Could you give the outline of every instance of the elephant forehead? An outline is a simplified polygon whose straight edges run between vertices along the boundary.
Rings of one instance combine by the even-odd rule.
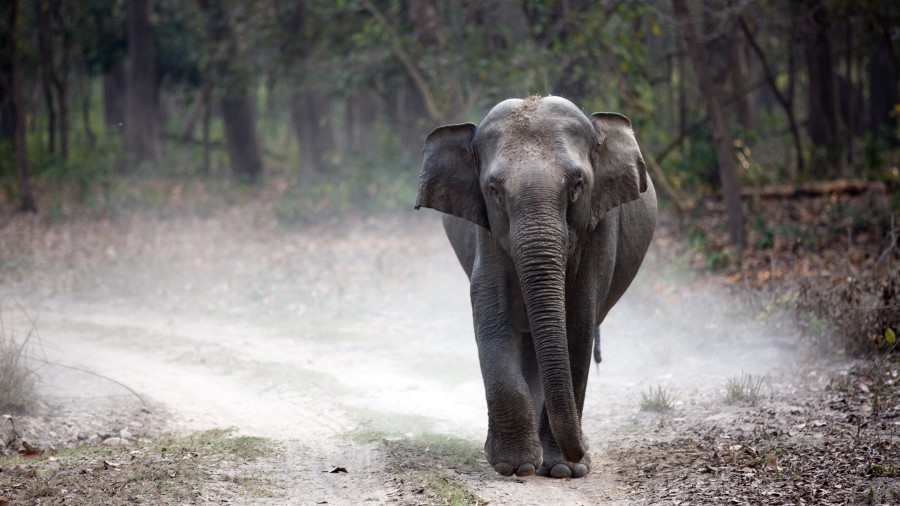
[[[502,180],[510,180],[516,173],[544,172],[548,175],[554,175],[553,180],[565,181],[565,173],[585,167],[589,163],[589,155],[576,147],[573,143],[558,139],[548,142],[520,139],[519,142],[509,142],[503,143],[491,153],[483,156],[489,174]]]
[[[589,142],[595,137],[593,127],[588,118],[570,102],[558,97],[546,97],[542,99],[525,100],[513,99],[505,101],[494,108],[482,122],[476,133],[476,144],[483,149],[496,148],[530,142],[546,144],[572,142]]]

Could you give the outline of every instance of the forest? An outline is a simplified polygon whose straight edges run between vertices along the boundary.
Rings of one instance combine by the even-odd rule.
[[[746,219],[739,208],[741,189],[777,184],[791,185],[830,180],[897,181],[899,8],[894,2],[819,0],[790,1],[742,0],[665,1],[499,0],[476,2],[345,0],[182,1],[178,0],[20,0],[3,3],[0,93],[0,181],[4,202],[23,211],[104,213],[136,201],[166,199],[172,185],[223,181],[258,185],[279,179],[280,214],[285,221],[307,220],[319,208],[401,208],[413,200],[423,137],[437,125],[477,120],[503,98],[555,94],[570,99],[586,111],[619,111],[630,117],[665,197],[680,209],[698,195],[719,194],[728,207],[731,242],[744,245]],[[123,188],[152,182],[167,188],[136,197]]]
[[[1,0],[0,5],[0,504],[900,504],[900,133],[900,1],[872,0]],[[582,359],[576,419],[589,454],[561,475],[532,454],[531,469],[488,462],[491,429],[483,371],[513,369],[519,356],[482,365],[469,283],[434,211],[415,208],[426,136],[442,125],[479,121],[507,97],[563,96],[587,114],[616,111],[630,118],[642,159],[660,200],[655,230],[629,219],[614,244],[650,243],[635,279],[615,281],[628,289],[603,321],[598,325],[570,325],[576,310],[558,315],[561,357]],[[556,444],[551,426],[532,449],[547,456]],[[550,396],[518,375],[517,389],[530,388],[536,407]],[[572,327],[592,340],[573,353]],[[517,350],[539,345],[529,329]],[[482,316],[502,329],[503,310]],[[584,181],[577,181],[566,202],[577,202]]]

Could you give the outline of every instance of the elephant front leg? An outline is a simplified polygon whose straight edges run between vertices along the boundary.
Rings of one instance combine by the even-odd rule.
[[[590,368],[592,346],[597,328],[590,323],[592,318],[582,317],[583,322],[570,323],[567,330],[568,338],[569,356],[574,392],[580,421],[582,416],[586,391],[586,387]],[[544,459],[543,464],[537,469],[537,474],[557,478],[581,478],[590,472],[591,464],[591,458],[587,452],[579,462],[570,462],[564,458],[550,427],[548,414],[544,407],[541,414],[539,430]],[[589,449],[589,441],[582,431],[581,437],[586,451]]]
[[[513,338],[484,338],[479,340],[479,352],[488,408],[488,433],[485,445],[485,451],[489,461],[497,472],[504,475],[531,476],[542,463],[542,446],[537,434],[536,417],[531,400],[531,393],[519,367],[520,352]]]
[[[489,290],[490,295],[477,288],[477,283],[473,283],[473,312],[478,349],[488,409],[488,432],[484,448],[490,463],[498,473],[504,475],[531,476],[542,464],[542,447],[537,430],[537,419],[532,402],[532,395],[522,371],[522,340],[520,335],[512,329],[502,291]]]

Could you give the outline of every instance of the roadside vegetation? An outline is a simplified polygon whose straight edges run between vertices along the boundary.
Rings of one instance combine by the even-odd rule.
[[[244,464],[277,452],[276,444],[266,439],[232,435],[229,429],[216,429],[183,436],[164,434],[134,445],[84,445],[65,450],[15,454],[0,458],[0,503],[7,501],[13,504],[61,503],[66,504],[104,504],[149,503],[166,505],[205,500],[210,483],[216,483],[217,494],[227,501],[235,497],[270,496],[272,489],[265,476],[245,469]]]
[[[0,306],[0,414],[17,414],[26,412],[35,400],[35,386],[36,374],[33,363],[29,362],[29,353],[35,337],[35,328],[32,324],[27,330],[16,329],[7,325],[3,317],[3,308]]]

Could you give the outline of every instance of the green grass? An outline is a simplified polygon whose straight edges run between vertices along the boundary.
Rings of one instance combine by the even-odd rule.
[[[739,377],[729,379],[726,385],[726,402],[731,404],[745,402],[755,404],[759,397],[764,377],[747,374],[743,374]]]
[[[189,451],[208,456],[221,456],[234,457],[244,460],[251,461],[270,454],[275,450],[275,444],[270,440],[265,438],[249,436],[230,436],[235,431],[232,427],[222,429],[213,429],[195,433],[185,436],[166,435],[157,440],[154,446],[158,451]]]
[[[673,406],[673,397],[671,391],[660,385],[655,387],[651,386],[647,391],[641,393],[640,409],[644,411],[659,412],[663,412],[671,410]]]
[[[404,490],[414,496],[417,502],[425,504],[448,504],[452,505],[487,504],[479,497],[461,481],[444,470],[451,470],[461,473],[479,473],[490,472],[480,444],[470,440],[444,434],[426,433],[408,437],[399,437],[372,430],[364,430],[347,434],[349,438],[360,443],[377,443],[383,447],[389,459],[387,467],[389,473],[404,476]]]

